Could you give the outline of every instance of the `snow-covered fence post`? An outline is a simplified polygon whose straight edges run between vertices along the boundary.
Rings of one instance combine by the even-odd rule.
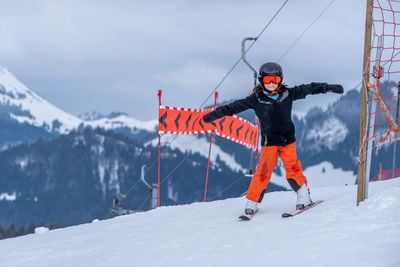
[[[214,138],[214,134],[212,131],[210,138],[209,153],[208,158],[207,169],[206,176],[205,187],[204,198],[204,202],[206,202],[207,188],[208,180],[209,170],[210,160],[211,152],[211,148]],[[215,92],[214,106],[214,110],[217,106],[217,104],[218,92]]]
[[[160,145],[161,135],[159,132],[158,137],[159,137],[158,140],[158,188],[157,193],[158,193],[157,197],[158,199],[157,203],[157,207],[160,207]],[[158,90],[159,103],[159,107],[161,106],[161,102],[162,90]]]

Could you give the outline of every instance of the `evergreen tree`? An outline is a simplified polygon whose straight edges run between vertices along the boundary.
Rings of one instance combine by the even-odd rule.
[[[0,240],[5,238],[5,233],[4,229],[0,226]]]
[[[9,228],[6,231],[6,237],[4,238],[11,238],[16,236],[16,233],[14,224],[11,224]]]
[[[23,226],[21,227],[20,227],[16,233],[16,236],[22,236],[26,234],[24,226]]]
[[[54,223],[50,225],[49,228],[51,230],[59,228],[59,226],[55,223]]]
[[[34,229],[36,228],[36,225],[32,222],[28,228],[27,227],[26,234],[30,234],[34,233]]]

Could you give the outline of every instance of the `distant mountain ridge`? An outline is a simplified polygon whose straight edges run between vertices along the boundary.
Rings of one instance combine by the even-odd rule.
[[[0,133],[0,147],[3,150],[17,144],[34,141],[39,137],[45,138],[62,134],[66,134],[75,129],[89,127],[94,128],[111,129],[126,133],[132,136],[143,135],[143,131],[153,132],[157,124],[157,120],[147,121],[141,121],[133,118],[124,113],[111,113],[108,117],[99,113],[95,114],[87,114],[82,118],[77,117],[62,110],[53,105],[20,82],[14,75],[5,68],[0,67],[0,128],[15,129],[11,132],[24,132],[23,136],[18,133],[14,135],[10,132],[4,132]]]
[[[157,166],[154,161],[157,157],[158,150],[152,146],[144,146],[137,141],[112,131],[86,129],[81,132],[73,131],[67,135],[61,135],[51,140],[39,140],[29,145],[25,144],[0,152],[1,185],[0,194],[0,226],[7,227],[13,223],[18,227],[32,223],[56,224],[63,226],[89,222],[95,218],[103,219],[109,217],[113,199],[120,194],[125,194],[130,190],[128,197],[122,203],[124,207],[134,210],[148,210],[149,189],[140,181],[140,171],[143,164],[152,165],[147,170],[145,177],[151,183],[157,183]],[[200,153],[183,153],[178,149],[163,147],[161,151],[161,205],[172,205],[190,203],[203,200],[205,176],[207,161]],[[211,163],[208,185],[208,201],[238,196],[246,190],[250,181],[240,170],[234,170],[218,157]],[[271,184],[268,191],[286,189]],[[180,167],[172,172],[180,161]],[[164,180],[170,172],[169,179]]]
[[[107,116],[99,112],[95,111],[87,111],[83,113],[78,115],[79,118],[86,121],[90,121],[104,118]]]
[[[112,200],[118,193],[123,193],[136,183],[135,188],[125,203],[127,207],[135,209],[146,209],[143,203],[148,194],[147,188],[138,181],[141,164],[155,164],[158,158],[155,140],[158,120],[146,121],[137,120],[124,113],[112,113],[108,116],[95,112],[76,117],[57,108],[27,88],[5,69],[0,69],[0,161],[1,176],[0,207],[1,214],[12,214],[16,209],[22,213],[9,217],[0,215],[0,225],[32,223],[26,219],[31,217],[34,223],[41,222],[40,216],[44,217],[44,223],[66,225],[87,222],[93,217],[104,218],[109,212]],[[313,108],[303,116],[292,115],[296,130],[297,153],[304,169],[319,186],[342,183],[344,174],[353,179],[349,171],[354,172],[354,184],[357,170],[361,92],[357,90],[350,90],[325,110]],[[162,188],[163,205],[190,203],[202,199],[207,158],[209,137],[189,135],[177,137],[161,136],[161,173],[164,178],[170,173]],[[217,136],[213,148],[209,186],[210,200],[237,196],[246,190],[250,179],[244,176],[250,169],[254,171],[254,160],[250,165],[250,150],[234,142]],[[374,148],[372,161],[371,176],[375,176],[382,161],[384,169],[390,169],[392,161],[392,146],[386,145]],[[279,161],[267,190],[271,191],[288,189],[283,164]],[[237,115],[252,121],[254,112],[249,110]],[[150,180],[155,182],[156,174],[154,167],[148,174]],[[328,171],[331,173],[330,180],[317,179]],[[61,209],[68,215],[60,214]],[[301,101],[309,101],[310,96]],[[49,205],[53,211],[47,211]]]

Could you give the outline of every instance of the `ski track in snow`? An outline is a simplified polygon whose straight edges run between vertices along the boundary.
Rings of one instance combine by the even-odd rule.
[[[237,218],[244,209],[245,198],[237,198],[211,202],[160,208],[147,212],[133,214],[102,221],[94,220],[93,223],[49,231],[39,231],[35,234],[0,241],[0,266],[55,266],[59,267],[100,266],[305,266],[400,266],[399,248],[400,244],[400,179],[370,183],[369,199],[356,208],[356,186],[313,188],[312,193],[313,200],[324,199],[324,203],[294,218],[281,219],[281,213],[294,208],[296,197],[293,192],[274,192],[266,195],[258,213],[251,222],[239,222]]]

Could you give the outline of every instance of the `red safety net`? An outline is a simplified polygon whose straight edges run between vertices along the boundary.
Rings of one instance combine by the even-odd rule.
[[[363,81],[368,90],[367,104],[368,108],[368,117],[367,128],[365,132],[363,146],[370,142],[373,146],[377,146],[400,139],[399,114],[400,68],[400,0],[375,0],[370,2],[369,7],[372,11],[372,25],[371,52],[369,56],[370,69],[365,69],[363,75]]]
[[[392,179],[398,177],[400,177],[400,168],[398,168],[394,170],[394,176],[393,174],[393,170],[384,170],[383,169],[382,174],[378,174],[374,177],[369,180],[372,181],[379,181]]]
[[[179,134],[189,134],[210,133],[214,133],[245,146],[256,149],[257,143],[257,127],[246,120],[235,115],[231,116],[227,116],[209,123],[205,123],[203,119],[202,119],[204,115],[214,110],[215,109],[198,109],[182,108],[163,106],[159,106],[159,133],[162,134],[166,133]]]

